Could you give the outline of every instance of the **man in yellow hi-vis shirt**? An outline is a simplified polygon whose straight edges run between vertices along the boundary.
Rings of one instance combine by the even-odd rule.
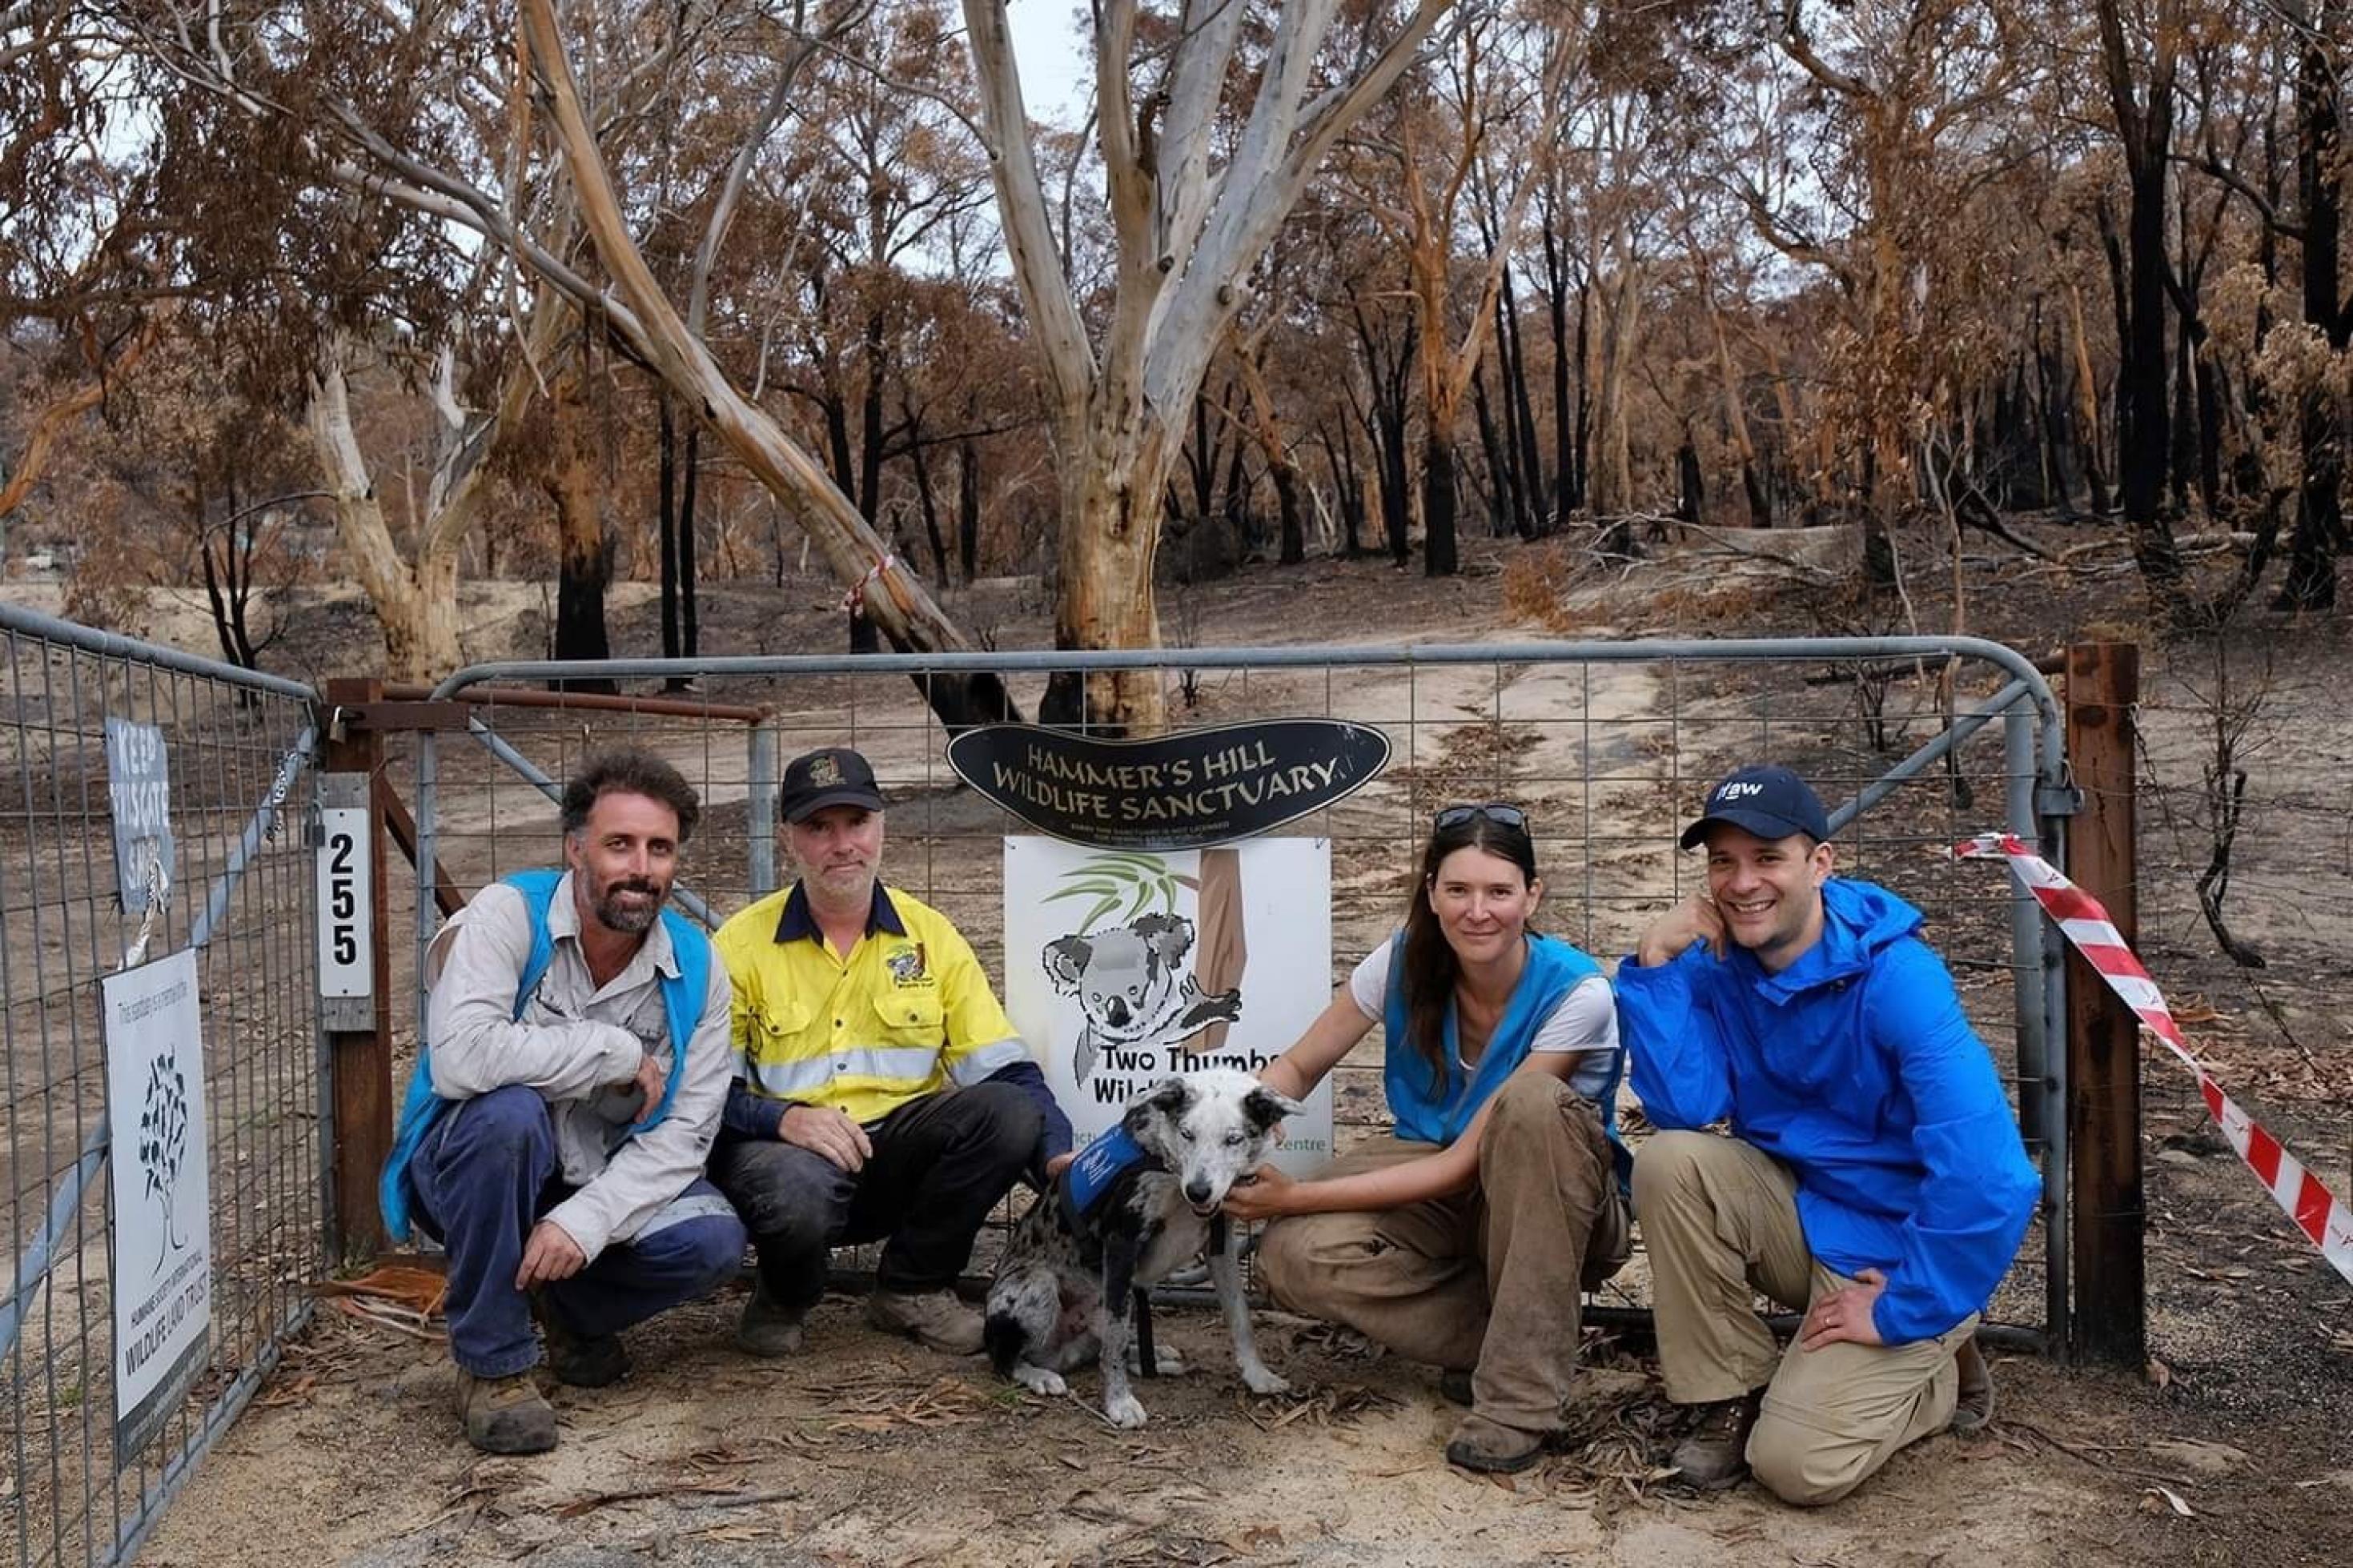
[[[830,1247],[887,1238],[867,1315],[873,1323],[954,1354],[981,1348],[982,1319],[952,1292],[985,1216],[1026,1170],[1046,1177],[1069,1162],[1072,1131],[962,935],[939,912],[879,880],[885,805],[867,759],[842,747],[797,757],[786,771],[780,800],[784,838],[800,879],[731,918],[713,939],[733,984],[732,1027],[737,1067],[710,1174],[744,1219],[755,1245],[758,1279],[737,1331],[738,1345],[756,1356],[786,1356],[800,1347],[804,1315],[823,1293]]]

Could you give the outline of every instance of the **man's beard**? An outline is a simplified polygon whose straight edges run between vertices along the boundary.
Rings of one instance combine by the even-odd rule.
[[[649,930],[657,918],[665,895],[664,890],[650,881],[632,879],[614,882],[602,889],[594,905],[594,912],[599,923],[617,933],[636,935]],[[651,895],[643,905],[624,903],[618,895],[633,891]]]
[[[828,895],[842,899],[845,902],[853,898],[871,898],[876,876],[875,868],[870,863],[856,863],[824,869],[809,879]]]

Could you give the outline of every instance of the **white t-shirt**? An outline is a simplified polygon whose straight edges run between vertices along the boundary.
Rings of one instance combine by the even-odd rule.
[[[1606,1089],[1620,1045],[1614,1000],[1607,977],[1597,973],[1578,983],[1540,1024],[1529,1048],[1531,1053],[1586,1053],[1569,1080],[1571,1089],[1587,1099],[1597,1100]],[[1347,987],[1353,1003],[1363,1015],[1377,1025],[1384,1020],[1393,942],[1386,939],[1354,969]],[[1468,1074],[1471,1065],[1461,1061],[1457,1063]]]

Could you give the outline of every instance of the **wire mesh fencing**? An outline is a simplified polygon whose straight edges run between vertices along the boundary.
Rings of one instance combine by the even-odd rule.
[[[998,681],[1030,712],[1053,675],[1125,669],[1163,686],[1175,730],[1311,715],[1377,726],[1390,737],[1389,764],[1369,786],[1275,831],[1328,843],[1332,984],[1401,923],[1433,809],[1451,802],[1508,800],[1529,812],[1545,894],[1536,924],[1609,962],[1628,951],[1645,922],[1701,884],[1704,867],[1675,842],[1709,784],[1736,764],[1771,758],[1799,769],[1834,809],[1841,872],[1880,881],[1918,906],[2014,1096],[2031,1153],[2045,1173],[2046,1208],[1990,1314],[1998,1322],[2057,1332],[2065,1310],[2063,1051],[2057,1050],[2058,955],[2037,914],[1998,868],[1950,860],[1955,841],[1999,828],[2046,846],[2062,771],[2056,707],[2039,675],[2013,651],[1973,639],[1886,638],[1738,643],[1544,644],[1405,648],[1175,649],[1148,654],[1015,654],[493,664],[460,672],[435,694],[469,703],[468,731],[417,737],[419,843],[464,889],[560,853],[553,790],[591,748],[628,740],[667,755],[700,789],[704,813],[680,879],[690,905],[722,919],[793,875],[775,840],[776,783],[788,758],[818,746],[854,745],[871,758],[890,803],[881,874],[955,921],[997,983],[1035,954],[1007,952],[1006,838],[1036,831],[959,781],[946,761],[942,710],[955,712],[976,678]],[[1377,1032],[1334,1074],[1338,1146],[1387,1129]],[[545,683],[625,689],[591,710],[548,706]],[[1602,1295],[1604,1304],[1644,1306],[1646,1271],[1639,1260]],[[682,711],[676,685],[690,679],[707,712]],[[417,924],[418,949],[438,921],[428,907]],[[1629,1098],[1624,1121],[1639,1140],[1641,1112]]]
[[[311,858],[303,844],[297,784],[311,755],[311,695],[304,687],[10,608],[0,611],[0,1196],[16,1262],[0,1284],[0,1365],[6,1425],[0,1447],[0,1531],[20,1566],[125,1561],[189,1466],[241,1407],[302,1319],[325,1261],[320,1068],[315,1017]],[[145,1287],[148,1258],[116,1258],[107,1163],[137,1156],[111,1147],[100,981],[129,963],[192,951],[201,1011],[201,1092],[178,1084],[154,1135],[167,1170],[195,1146],[184,1118],[201,1102],[210,1211],[170,1216],[175,1236],[203,1226],[211,1276],[186,1293],[209,1300],[209,1338],[185,1393],[173,1389],[125,1442],[118,1431],[117,1294]],[[110,793],[109,733],[142,759],[134,800]],[[170,846],[123,833],[132,816],[168,823]]]

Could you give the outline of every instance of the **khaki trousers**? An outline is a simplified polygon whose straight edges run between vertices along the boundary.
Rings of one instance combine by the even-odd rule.
[[[1577,1358],[1582,1290],[1595,1287],[1622,1265],[1630,1246],[1627,1215],[1598,1114],[1590,1105],[1549,1075],[1519,1074],[1498,1089],[1482,1142],[1477,1185],[1465,1193],[1388,1211],[1298,1215],[1272,1222],[1260,1244],[1260,1269],[1275,1300],[1290,1310],[1349,1325],[1403,1356],[1451,1369],[1472,1368],[1475,1410],[1491,1421],[1524,1431],[1543,1432],[1558,1426]],[[1345,1175],[1428,1156],[1437,1146],[1391,1138],[1344,1156],[1321,1175]]]
[[[1647,1141],[1636,1160],[1632,1196],[1652,1269],[1656,1331],[1666,1393],[1677,1404],[1730,1399],[1764,1386],[1763,1410],[1747,1443],[1746,1458],[1757,1479],[1787,1502],[1820,1505],[1844,1496],[1905,1445],[1947,1427],[1958,1394],[1956,1351],[1978,1326],[1975,1314],[1937,1338],[1894,1347],[1841,1342],[1810,1351],[1793,1345],[1784,1355],[1753,1305],[1757,1290],[1794,1310],[1854,1281],[1824,1267],[1810,1253],[1796,1207],[1797,1180],[1782,1163],[1741,1141],[1704,1132],[1665,1131]]]

